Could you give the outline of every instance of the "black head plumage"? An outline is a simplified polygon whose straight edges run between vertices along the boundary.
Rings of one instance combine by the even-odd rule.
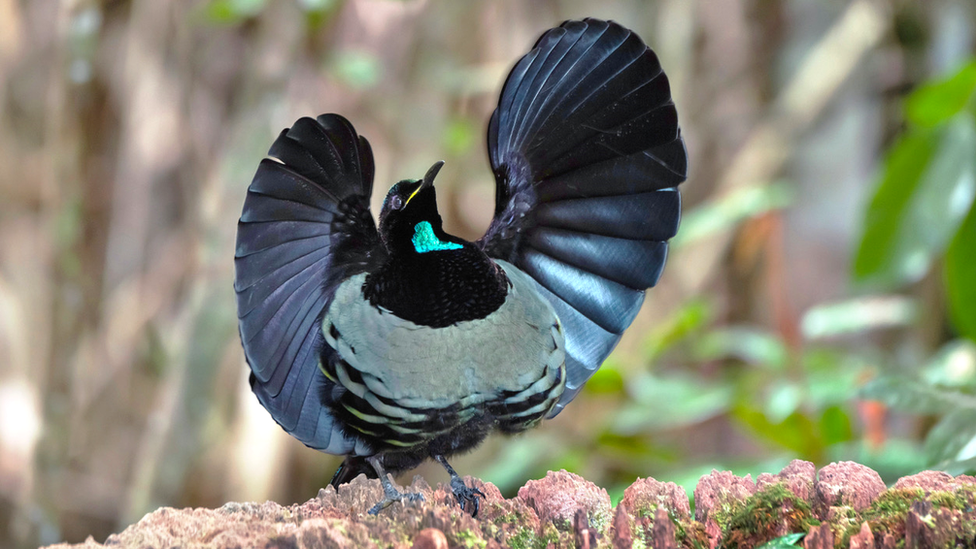
[[[442,235],[442,220],[438,212],[434,185],[434,181],[444,162],[438,160],[428,171],[422,180],[402,180],[391,187],[382,205],[379,217],[379,233],[387,250],[393,253],[406,254],[416,250],[412,242],[417,224],[425,222],[434,230]]]

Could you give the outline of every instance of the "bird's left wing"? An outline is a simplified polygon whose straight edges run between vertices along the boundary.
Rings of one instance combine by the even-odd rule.
[[[330,383],[318,368],[322,343],[321,320],[340,282],[382,262],[385,252],[369,209],[374,170],[371,148],[344,117],[328,113],[315,119],[303,118],[278,136],[249,186],[238,228],[235,261],[239,326],[246,357],[252,371],[251,386],[259,400],[284,429],[310,447],[336,454],[364,453],[353,440],[343,435],[322,400],[328,398]]]
[[[687,159],[668,82],[655,54],[633,32],[613,22],[590,19],[568,22],[545,33],[513,69],[504,86],[488,130],[489,157],[496,179],[495,218],[479,243],[489,256],[506,260],[530,275],[561,319],[566,338],[567,388],[551,416],[569,402],[611,351],[640,308],[645,289],[655,284],[665,263],[667,240],[675,234],[681,210],[677,185],[685,179]]]

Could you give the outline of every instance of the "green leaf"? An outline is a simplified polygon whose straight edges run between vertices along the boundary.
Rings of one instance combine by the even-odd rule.
[[[885,376],[873,380],[866,384],[860,392],[861,398],[879,401],[884,403],[899,411],[921,414],[946,414],[962,408],[971,409],[976,409],[976,397],[956,391],[928,386],[921,382],[906,378],[891,376]]]
[[[602,367],[596,371],[590,379],[586,383],[583,390],[591,394],[620,394],[624,392],[625,388],[625,381],[619,369],[612,367],[604,362]]]
[[[972,116],[956,116],[941,129],[912,132],[904,137],[889,153],[880,185],[868,208],[864,232],[854,263],[854,274],[858,280],[890,285],[897,285],[918,280],[927,272],[934,257],[941,254],[965,217],[976,193],[976,124]]]
[[[758,546],[756,549],[791,549],[799,546],[797,544],[806,534],[804,533],[792,533],[776,538]]]
[[[733,417],[742,424],[764,439],[799,454],[803,458],[821,458],[822,444],[817,432],[817,427],[803,413],[795,412],[782,421],[777,422],[771,421],[763,411],[748,405],[738,405],[733,410]]]
[[[726,329],[716,330],[705,335],[695,344],[694,353],[696,360],[704,361],[728,358],[736,358],[748,363],[781,369],[786,367],[788,356],[786,346],[780,338],[768,332],[756,329],[743,327],[731,327]]]
[[[860,388],[866,371],[872,368],[875,362],[853,353],[819,348],[811,348],[803,353],[801,362],[805,376],[806,403],[816,409],[848,403],[856,394]]]
[[[837,303],[817,305],[806,312],[801,321],[801,331],[806,339],[816,339],[862,332],[875,329],[905,326],[911,324],[917,316],[917,306],[913,299],[903,296],[876,296],[862,297]]]
[[[943,417],[929,432],[925,441],[925,451],[931,463],[935,463],[969,459],[976,457],[976,407],[957,409]]]
[[[768,393],[764,409],[767,418],[774,423],[783,421],[798,410],[803,399],[803,391],[796,383],[783,379],[778,379],[773,381],[768,389]]]
[[[953,476],[967,474],[969,475],[976,474],[976,457],[972,457],[964,460],[954,460],[940,463],[931,467],[931,469],[943,471],[948,473]]]
[[[688,301],[665,321],[661,323],[652,331],[647,336],[642,345],[648,361],[652,362],[658,358],[661,354],[699,329],[709,321],[712,315],[712,307],[708,302],[698,299]]]
[[[880,182],[866,212],[865,227],[854,261],[854,275],[856,279],[865,279],[888,269],[896,244],[896,237],[905,211],[935,148],[932,133],[911,133],[903,136],[893,145],[886,158]]]
[[[266,0],[210,0],[203,8],[206,19],[211,23],[220,24],[230,24],[237,23],[245,19],[258,15],[265,6]]]
[[[630,435],[621,435],[607,431],[599,434],[596,439],[596,443],[601,453],[608,454],[618,459],[630,458],[646,464],[650,458],[674,458],[662,450],[657,448],[641,433]]]
[[[470,150],[477,142],[479,130],[471,120],[464,118],[455,118],[450,121],[445,128],[443,137],[444,145],[448,152],[452,156],[458,156]]]
[[[627,385],[633,398],[615,416],[611,424],[613,432],[620,435],[628,435],[648,430],[680,427],[704,421],[728,410],[732,400],[732,388],[726,384],[704,384],[700,378],[676,375],[665,378],[644,374],[636,377]]]
[[[367,89],[376,85],[380,79],[382,67],[378,59],[371,53],[364,51],[352,49],[338,51],[331,61],[331,69],[335,77],[354,88],[361,89]]]
[[[964,389],[976,389],[976,343],[964,338],[959,338],[945,344],[925,366],[921,372],[924,380],[931,385]]]
[[[910,475],[927,468],[928,462],[919,442],[913,438],[900,438],[893,433],[885,441],[884,448],[880,451],[871,444],[864,440],[858,440],[843,444],[835,445],[828,456],[828,461],[852,460],[874,469],[885,479],[893,480],[901,477]]]
[[[853,431],[850,418],[846,411],[841,406],[830,406],[823,411],[820,420],[820,430],[822,434],[824,445],[830,446],[853,439]]]
[[[935,253],[941,253],[947,246],[968,213],[976,195],[976,118],[967,115],[954,118],[939,134],[938,146],[912,204],[911,216],[905,220],[908,224],[902,226],[903,238],[914,235],[917,239],[908,240],[918,248],[923,248]]]
[[[949,310],[953,324],[960,334],[972,341],[976,342],[976,208],[972,208],[952,242],[946,256],[946,288],[948,296]]]
[[[921,86],[908,97],[905,104],[905,114],[910,121],[921,126],[933,127],[945,122],[967,107],[976,90],[976,61],[972,61],[963,67],[953,75],[948,78]]]

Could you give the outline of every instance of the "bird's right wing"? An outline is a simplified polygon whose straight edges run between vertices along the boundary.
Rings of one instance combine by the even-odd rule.
[[[302,118],[278,136],[249,186],[238,228],[235,261],[239,327],[245,355],[252,371],[251,386],[261,403],[285,430],[310,447],[336,454],[364,453],[355,441],[343,435],[322,399],[329,399],[330,383],[318,368],[322,344],[321,319],[341,281],[381,263],[385,252],[369,209],[374,170],[371,148],[344,117],[328,113],[315,119]]]
[[[508,261],[531,276],[559,315],[566,335],[567,389],[551,416],[569,402],[608,355],[640,309],[645,289],[655,284],[664,266],[668,241],[676,232],[680,214],[680,198],[676,186],[686,178],[687,158],[667,80],[655,54],[634,33],[613,22],[590,19],[568,22],[545,33],[509,74],[488,129],[489,156],[496,179],[496,213],[486,235],[478,242],[489,256]]]

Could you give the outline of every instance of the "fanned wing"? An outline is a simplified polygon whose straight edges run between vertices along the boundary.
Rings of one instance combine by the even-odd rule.
[[[680,196],[675,186],[686,179],[687,157],[667,79],[654,53],[635,34],[615,23],[590,19],[568,22],[545,33],[510,73],[488,127],[489,158],[496,177],[496,208],[493,222],[479,243],[489,256],[509,261],[530,275],[539,284],[539,291],[552,303],[564,326],[567,348],[567,390],[550,416],[556,415],[606,358],[639,311],[646,289],[657,283],[667,256],[667,240],[676,233],[680,215]]]
[[[278,136],[249,186],[238,228],[235,259],[239,328],[246,357],[252,371],[251,386],[261,403],[285,430],[310,447],[336,454],[364,453],[354,440],[344,437],[323,401],[330,394],[331,384],[318,368],[323,337],[320,332],[321,318],[341,281],[381,262],[385,253],[369,210],[374,168],[370,146],[344,117],[328,113],[315,119],[303,118]]]

